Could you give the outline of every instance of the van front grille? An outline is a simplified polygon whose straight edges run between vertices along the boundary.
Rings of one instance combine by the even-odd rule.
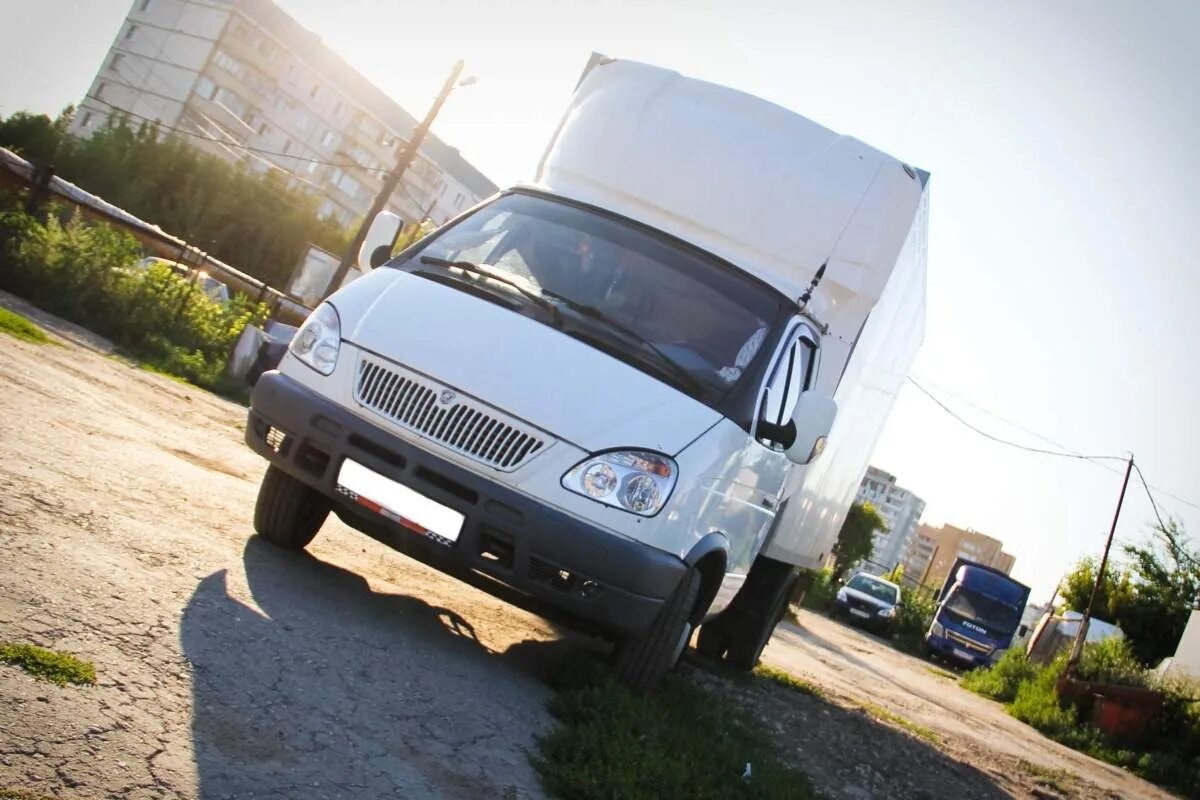
[[[974,641],[953,631],[947,631],[947,637],[953,642],[975,651],[990,655],[993,649],[991,646],[985,645]]]
[[[359,361],[354,391],[356,401],[400,427],[489,466],[505,471],[513,471],[548,446],[547,438],[541,433],[490,407],[447,387],[438,385],[421,375],[373,356],[363,355]]]

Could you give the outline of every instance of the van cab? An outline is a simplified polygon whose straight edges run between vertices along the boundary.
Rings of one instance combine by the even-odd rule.
[[[270,462],[254,513],[257,534],[283,547],[302,548],[315,536],[329,512],[393,548],[512,602],[613,638],[616,674],[635,689],[651,688],[676,661],[695,629],[741,601],[754,641],[712,629],[708,650],[758,655],[778,616],[797,562],[763,559],[764,548],[778,537],[781,511],[801,487],[797,508],[821,501],[826,525],[846,510],[796,473],[821,460],[839,411],[834,395],[864,321],[860,297],[883,293],[887,284],[860,267],[852,288],[828,277],[840,258],[836,243],[820,258],[791,264],[775,236],[754,236],[729,215],[729,197],[699,208],[677,196],[684,176],[650,182],[627,171],[645,152],[626,146],[620,170],[597,147],[581,159],[575,149],[603,132],[628,139],[639,118],[597,112],[596,103],[638,106],[648,86],[688,93],[707,86],[709,112],[750,97],[645,65],[612,61],[592,65],[534,181],[498,194],[330,296],[299,329],[277,371],[265,372],[254,389],[246,440]],[[881,191],[896,196],[901,224],[877,225],[872,234],[890,273],[908,233],[923,187],[895,161],[860,145],[845,152],[859,200]],[[815,124],[771,106],[808,134]],[[838,304],[855,316],[854,331],[841,325]],[[664,139],[641,142],[668,159]],[[832,358],[823,355],[828,337],[839,343]],[[739,189],[717,181],[707,191]],[[842,487],[826,473],[828,493]],[[758,238],[756,255],[742,239]]]

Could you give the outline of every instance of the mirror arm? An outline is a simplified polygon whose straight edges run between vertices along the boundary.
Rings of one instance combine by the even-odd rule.
[[[794,421],[790,420],[784,425],[769,422],[764,420],[759,422],[757,428],[757,433],[759,437],[778,443],[786,449],[794,444],[796,436],[796,427]]]

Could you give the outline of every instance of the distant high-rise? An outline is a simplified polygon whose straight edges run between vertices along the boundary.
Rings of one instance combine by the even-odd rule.
[[[320,198],[319,212],[349,227],[366,214],[403,141],[416,128],[416,120],[270,0],[136,0],[73,119],[71,133],[88,137],[113,113],[124,112],[132,124],[157,121],[165,134],[175,131],[199,149],[258,172],[278,171],[291,186],[304,188]],[[409,222],[428,218],[439,224],[494,192],[497,187],[444,142],[429,135],[387,207]]]
[[[872,466],[868,468],[855,499],[857,503],[870,502],[887,523],[889,529],[876,532],[872,553],[869,559],[880,572],[890,570],[900,563],[919,522],[926,503],[912,492],[897,485],[895,476]]]
[[[998,569],[1006,574],[1011,573],[1016,558],[1003,550],[1003,543],[994,538],[970,529],[963,529],[947,524],[937,528],[921,524],[904,557],[905,575],[930,587],[940,587],[949,573],[956,559],[960,557]]]

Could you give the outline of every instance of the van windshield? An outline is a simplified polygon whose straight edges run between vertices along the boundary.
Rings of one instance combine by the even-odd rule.
[[[601,346],[605,351],[706,402],[722,400],[762,353],[771,328],[779,317],[782,295],[710,255],[602,214],[549,199],[523,194],[503,196],[441,233],[399,268],[429,272],[429,264],[465,262],[543,295],[557,306],[566,332]]]
[[[1022,611],[1017,607],[959,585],[952,592],[945,602],[945,609],[967,621],[973,622],[986,628],[989,633],[1006,635],[1015,630],[1020,620]]]

